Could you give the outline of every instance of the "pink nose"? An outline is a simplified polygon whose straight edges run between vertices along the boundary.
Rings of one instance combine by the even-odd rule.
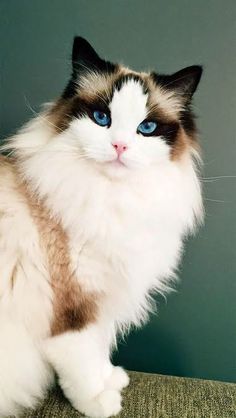
[[[112,143],[112,144],[116,151],[119,157],[124,151],[125,151],[129,148],[128,147],[125,143],[121,142],[120,142],[116,141],[118,142]]]

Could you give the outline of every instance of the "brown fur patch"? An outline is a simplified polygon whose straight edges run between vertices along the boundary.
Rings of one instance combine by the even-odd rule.
[[[51,331],[52,337],[70,330],[80,330],[90,323],[96,320],[98,296],[93,293],[84,292],[80,285],[78,280],[71,269],[70,262],[68,240],[65,232],[59,222],[54,219],[44,205],[31,194],[26,183],[19,183],[19,190],[25,197],[29,207],[31,215],[37,225],[43,252],[47,261],[47,267],[49,270],[51,284],[53,292],[53,318],[51,326]],[[11,279],[14,281],[14,271]]]
[[[180,128],[177,134],[177,136],[173,145],[171,148],[171,159],[174,161],[179,160],[184,153],[188,147],[188,139],[183,129],[184,128]]]
[[[150,74],[146,74],[145,78],[149,89],[150,94],[149,92],[148,106],[150,109],[158,110],[161,114],[162,118],[174,120],[178,120],[179,113],[182,108],[182,104],[180,99],[175,95],[173,91],[169,91],[158,85],[154,83]]]
[[[56,133],[60,134],[60,132],[62,132],[67,129],[71,119],[72,99],[68,99],[60,98],[53,106],[49,113],[49,119],[50,125],[51,123],[54,128]]]

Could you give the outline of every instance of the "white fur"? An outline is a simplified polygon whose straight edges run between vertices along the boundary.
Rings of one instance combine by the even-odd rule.
[[[49,282],[49,278],[44,259],[40,247],[38,233],[36,227],[30,218],[28,209],[23,196],[16,191],[16,186],[13,174],[0,166],[0,302],[0,417],[18,412],[23,407],[31,407],[35,405],[40,397],[44,395],[52,379],[52,372],[42,353],[41,344],[41,339],[47,337],[50,331],[51,304],[52,294]]]
[[[0,312],[4,310],[10,318],[17,316],[27,331],[27,336],[20,336],[21,342],[29,347],[27,340],[30,336],[45,342],[45,355],[58,374],[64,392],[75,408],[92,417],[108,417],[119,412],[121,405],[120,390],[128,384],[128,377],[121,369],[114,369],[110,361],[110,352],[118,330],[124,332],[133,324],[139,325],[146,320],[148,312],[152,309],[152,301],[149,295],[153,288],[162,293],[167,291],[175,273],[182,250],[183,239],[195,226],[202,216],[201,190],[194,165],[191,149],[187,150],[181,161],[171,161],[169,148],[162,138],[145,138],[136,133],[138,124],[145,118],[147,97],[143,94],[140,84],[130,81],[119,92],[115,92],[110,106],[112,121],[110,129],[100,127],[87,117],[72,122],[67,130],[53,137],[51,126],[43,114],[12,140],[10,147],[16,150],[22,174],[30,183],[33,191],[43,198],[53,214],[59,218],[69,237],[71,264],[83,289],[102,293],[103,297],[96,323],[79,332],[68,333],[54,338],[47,338],[51,314],[50,307],[51,294],[42,254],[39,249],[37,234],[27,211],[7,193],[7,200],[14,215],[12,229],[5,217],[0,222],[3,239],[2,245],[6,250],[0,262],[3,278],[1,282]],[[9,273],[19,254],[25,268],[19,268],[19,279],[13,295],[9,289]],[[116,161],[117,156],[111,142],[121,140],[129,147],[121,156],[122,165]],[[8,406],[12,414],[15,393],[11,386],[6,386],[0,379],[0,392],[5,390],[9,399]],[[37,366],[33,379],[40,388],[41,374]],[[27,350],[22,353],[20,368],[24,369],[24,356]],[[0,409],[8,410],[4,400],[2,407],[0,394]],[[23,397],[16,402],[25,405]],[[20,353],[16,354],[16,364],[20,359]],[[2,364],[4,356],[0,360],[0,377]],[[0,195],[0,203],[6,199]],[[10,228],[10,240],[7,234]],[[41,389],[37,391],[40,397]]]
[[[44,354],[40,343],[33,339],[20,320],[16,318],[11,319],[7,316],[5,317],[1,312],[0,325],[1,336],[0,343],[0,417],[15,415],[22,412],[22,408],[29,408],[36,407],[39,400],[45,396],[47,390],[53,382],[54,374]]]
[[[45,346],[45,351],[51,363],[57,372],[60,378],[60,384],[65,394],[75,408],[92,417],[108,417],[119,412],[121,408],[121,399],[119,391],[128,384],[128,377],[122,369],[118,371],[110,363],[108,350],[109,344],[107,329],[100,325],[90,326],[80,332],[72,332],[49,340]]]

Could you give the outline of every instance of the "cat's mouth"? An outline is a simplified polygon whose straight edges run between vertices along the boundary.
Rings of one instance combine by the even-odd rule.
[[[115,167],[120,167],[124,166],[123,167],[127,165],[118,157],[117,158],[111,161],[110,163]]]
[[[117,158],[106,162],[104,166],[104,167],[107,172],[110,172],[114,174],[112,175],[115,175],[119,173],[121,174],[122,172],[127,170],[127,164],[120,159],[121,158]]]

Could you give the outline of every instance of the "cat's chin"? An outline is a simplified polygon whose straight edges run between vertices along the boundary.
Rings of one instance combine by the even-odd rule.
[[[104,176],[105,175],[111,178],[121,178],[126,176],[129,169],[127,165],[121,161],[117,159],[116,160],[106,161],[108,162],[99,163],[97,166],[100,172],[102,172]]]
[[[105,171],[108,176],[114,178],[121,178],[126,176],[127,174],[128,168],[125,164],[118,160],[114,160],[106,164]]]

